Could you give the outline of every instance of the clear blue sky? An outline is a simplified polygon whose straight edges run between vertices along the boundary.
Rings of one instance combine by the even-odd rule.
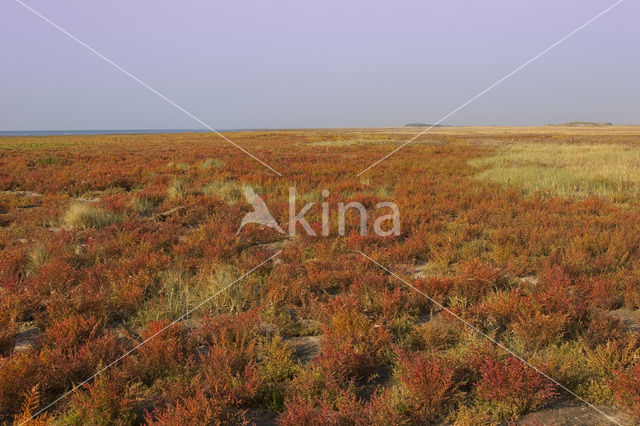
[[[24,0],[28,4],[217,129],[401,125],[408,122],[433,122],[615,2],[611,0],[551,0],[529,1],[499,0],[401,1],[222,1],[112,0],[104,3],[82,0]],[[71,129],[200,128],[198,124],[13,1],[0,1],[0,130]],[[606,15],[447,121],[451,124],[533,125],[578,120],[640,123],[640,1],[627,0]]]

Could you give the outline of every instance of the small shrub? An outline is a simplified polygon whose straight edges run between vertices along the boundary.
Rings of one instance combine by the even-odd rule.
[[[583,339],[588,348],[593,349],[598,346],[614,340],[621,340],[625,335],[625,324],[621,319],[607,315],[603,312],[595,312],[592,317],[587,329],[583,334]]]
[[[22,407],[25,394],[37,384],[41,374],[44,369],[38,358],[32,356],[28,354],[17,354],[8,358],[0,357],[0,421],[8,417],[8,416],[17,414]]]
[[[256,358],[257,346],[257,327],[259,323],[259,317],[256,310],[244,312],[243,313],[223,314],[212,316],[205,316],[202,321],[199,328],[192,332],[190,341],[194,344],[209,347],[224,348],[235,354],[237,369],[241,369]]]
[[[332,405],[323,400],[306,401],[300,398],[296,398],[287,405],[286,409],[277,421],[281,425],[306,425],[311,426],[330,425],[379,426],[409,424],[409,420],[395,409],[395,401],[388,389],[386,391],[374,394],[368,402],[356,397],[353,393],[346,391],[341,392],[335,404]]]
[[[110,424],[134,424],[138,420],[134,408],[140,397],[140,384],[125,386],[107,375],[99,375],[93,383],[85,385],[84,388],[74,393],[70,404],[71,408],[68,414],[62,419],[62,424],[77,424],[84,423],[105,425]]]
[[[589,362],[585,353],[583,344],[578,341],[575,340],[551,346],[545,351],[545,364],[549,375],[570,389],[577,389],[581,383],[585,383],[591,379],[599,376],[589,367]]]
[[[462,406],[458,408],[453,426],[475,426],[480,424],[485,425],[490,425],[496,423],[492,421],[490,412],[487,407],[467,406]]]
[[[221,397],[213,398],[201,390],[197,390],[194,395],[184,397],[179,399],[175,404],[164,407],[159,407],[145,417],[146,423],[152,425],[173,425],[177,426],[187,424],[206,424],[217,425],[236,424],[243,425],[248,423],[245,416],[246,410],[242,410],[234,407],[232,403],[226,399]]]
[[[325,404],[317,404],[311,401],[306,401],[299,398],[296,398],[286,406],[286,411],[278,418],[278,423],[283,426],[320,426],[328,424],[336,424],[333,420],[334,416],[329,406]]]
[[[411,355],[401,354],[400,358],[398,379],[401,387],[401,403],[413,421],[421,424],[433,422],[446,411],[444,407],[447,401],[452,397],[456,387],[453,377],[454,370],[446,365],[443,360],[422,354]]]
[[[455,346],[462,338],[465,325],[452,317],[449,313],[443,312],[433,317],[421,327],[420,334],[424,342],[425,348],[433,350],[447,348]]]
[[[636,336],[630,336],[629,338],[610,341],[605,344],[599,346],[592,350],[587,348],[586,352],[589,367],[601,375],[608,375],[611,370],[616,369],[624,369],[631,365],[638,359],[640,359],[640,339]]]
[[[25,251],[20,249],[6,249],[0,250],[0,288],[10,288],[18,279],[27,259]]]
[[[624,302],[622,292],[618,285],[615,281],[601,278],[592,281],[589,286],[589,299],[592,305],[599,308],[610,310],[616,309],[622,306]]]
[[[15,313],[8,302],[8,300],[3,300],[0,304],[0,357],[10,353],[14,343],[14,335],[18,328],[18,325],[15,319]]]
[[[340,377],[351,378],[365,378],[374,372],[384,361],[385,351],[391,342],[391,336],[388,330],[382,325],[373,323],[362,311],[359,300],[347,297],[338,297],[331,302],[328,310],[333,311],[329,324],[324,327],[325,334],[322,345],[322,352],[320,361],[330,371]]]
[[[127,375],[146,384],[152,384],[157,378],[176,375],[188,367],[186,345],[181,323],[177,323],[165,329],[169,323],[168,321],[155,321],[149,323],[140,335],[142,341],[149,339],[146,344],[140,347],[135,356],[126,359],[126,365]]]
[[[238,406],[247,404],[256,398],[263,384],[254,359],[231,348],[217,347],[211,347],[208,352],[202,359],[202,369],[197,381],[198,387],[214,397],[224,397],[231,403]]]
[[[499,331],[505,330],[508,326],[518,318],[522,311],[526,311],[526,307],[528,302],[526,298],[520,290],[510,291],[512,292],[502,291],[490,295],[478,305],[471,307],[471,311],[476,313],[476,320],[484,327],[488,329],[496,329]]]
[[[535,370],[512,356],[501,362],[491,359],[486,359],[480,370],[481,378],[476,385],[477,393],[480,399],[492,407],[497,417],[504,419],[516,417],[527,412],[536,410],[544,406],[557,396],[556,386],[548,379]]]
[[[332,407],[336,406],[344,391],[355,392],[356,387],[353,380],[345,380],[341,377],[337,377],[328,370],[325,365],[317,362],[312,362],[308,368],[302,369],[299,372],[291,381],[286,388],[285,399],[287,405],[299,401],[311,402],[316,401],[320,401],[328,406]]]
[[[290,380],[297,370],[295,360],[293,356],[293,350],[284,342],[280,336],[277,336],[264,346],[264,359],[260,362],[259,369],[259,373],[263,383],[261,392],[262,398],[271,410],[280,411],[283,409],[284,395],[284,383]]]
[[[606,404],[610,405],[613,401],[613,391],[608,382],[604,380],[602,376],[595,376],[597,377],[592,377],[582,382],[576,389],[577,394],[585,396],[584,398],[593,403]]]
[[[74,268],[74,265],[62,258],[58,257],[54,257],[39,267],[38,273],[33,276],[31,283],[33,291],[43,294],[49,294],[53,292],[67,292],[77,283],[77,279],[79,275],[78,270]],[[51,311],[56,311],[62,306],[58,305],[50,305],[50,310],[49,315],[54,313]]]
[[[513,333],[517,341],[522,344],[527,351],[535,351],[560,340],[565,332],[567,321],[567,315],[557,314],[545,314],[534,311],[525,314],[521,314],[512,326]]]
[[[456,295],[470,302],[477,302],[486,294],[503,286],[506,281],[503,277],[503,273],[498,269],[485,264],[478,259],[468,262],[461,262],[460,267],[460,275],[456,280],[455,289]]]
[[[48,345],[57,349],[73,349],[85,343],[89,340],[96,337],[102,330],[104,326],[102,322],[93,317],[83,317],[77,314],[73,314],[68,317],[55,322],[46,328],[45,332],[41,339],[44,345]]]
[[[51,420],[49,415],[46,412],[34,417],[40,408],[40,398],[39,385],[35,385],[30,391],[25,394],[25,400],[22,407],[22,412],[13,418],[13,424],[16,425],[28,424],[31,426],[45,426],[51,424]]]
[[[635,364],[634,366],[626,370],[617,370],[615,373],[615,379],[610,381],[610,385],[614,392],[614,397],[617,403],[626,408],[629,412],[636,420],[640,420],[640,364]]]
[[[41,351],[40,356],[43,370],[46,371],[46,388],[47,394],[53,393],[57,394],[61,393],[95,373],[99,368],[111,362],[125,351],[113,334],[105,334],[104,336],[93,338],[76,347],[46,347]]]

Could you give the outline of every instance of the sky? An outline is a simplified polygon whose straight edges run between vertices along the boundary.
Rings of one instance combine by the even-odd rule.
[[[104,3],[81,0],[22,0],[31,7],[215,129],[392,126],[413,122],[432,124],[605,9],[616,0],[536,0],[362,1],[242,0],[221,1],[113,0]],[[147,129],[201,128],[205,127],[14,1],[0,1],[0,130]],[[540,125],[573,121],[608,121],[618,124],[640,124],[640,1],[628,0],[446,120],[445,125]]]

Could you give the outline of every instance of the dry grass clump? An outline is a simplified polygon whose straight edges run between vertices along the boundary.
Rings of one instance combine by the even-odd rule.
[[[185,163],[177,163],[171,162],[167,164],[168,169],[169,168],[176,168],[176,169],[184,171],[189,169],[189,164]]]
[[[27,258],[28,259],[27,264],[25,271],[27,275],[31,275],[36,274],[40,266],[44,264],[48,256],[48,252],[45,246],[41,244],[38,245],[28,253]]]
[[[398,141],[384,136],[383,134],[381,137],[364,137],[362,136],[351,139],[335,139],[323,140],[315,141],[307,143],[307,146],[339,147],[349,147],[362,145],[369,144],[376,144],[393,143]]]
[[[139,196],[134,198],[130,203],[131,208],[136,212],[144,216],[148,216],[153,212],[156,207],[156,203],[149,198],[143,196]]]
[[[355,139],[354,139],[349,140],[327,140],[319,141],[308,143],[308,145],[313,146],[341,147],[345,147],[359,145],[367,142]]]
[[[237,279],[239,272],[230,265],[219,265],[195,275],[182,271],[173,269],[160,272],[158,276],[159,286],[155,300],[150,301],[145,308],[140,309],[134,322],[139,325],[154,320],[173,320],[206,300],[210,300],[203,307],[191,315],[198,318],[203,312],[223,313],[234,312],[241,312],[251,299],[251,285],[255,284],[254,280],[249,278],[245,281],[229,287],[229,285]]]
[[[183,179],[179,178],[174,178],[167,189],[167,197],[171,199],[182,199],[186,197],[188,193],[187,188]]]
[[[122,220],[121,216],[98,207],[83,203],[73,203],[68,209],[62,217],[62,224],[67,229],[85,229],[90,228],[101,229]]]
[[[212,159],[210,158],[200,163],[199,167],[202,169],[206,169],[213,168],[220,169],[224,167],[225,163],[224,161],[216,159]]]
[[[617,199],[621,197],[637,197],[640,193],[640,147],[617,144],[591,143],[587,144],[523,143],[519,144],[509,144],[500,148],[497,154],[493,156],[471,160],[468,164],[485,169],[476,176],[480,179],[494,181],[502,184],[522,187],[526,192],[547,191],[556,196],[581,199],[591,196],[598,196],[611,199]]]
[[[244,199],[243,188],[240,184],[235,181],[213,181],[205,186],[202,190],[204,195],[217,197],[227,202],[237,202]]]

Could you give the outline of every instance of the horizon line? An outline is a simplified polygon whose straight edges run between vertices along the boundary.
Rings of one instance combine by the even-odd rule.
[[[33,135],[41,133],[53,133],[61,135],[68,133],[70,135],[80,135],[84,134],[93,135],[126,134],[173,133],[206,133],[210,130],[202,128],[125,128],[89,129],[86,128],[82,129],[31,129],[9,130],[0,130],[0,136],[10,136]],[[343,126],[303,127],[271,127],[249,128],[238,128],[220,129],[221,132],[273,131],[306,130],[354,129],[365,129],[406,128],[427,127],[431,124],[415,123],[408,123],[400,125]],[[507,128],[530,127],[549,127],[556,126],[560,127],[574,123],[583,123],[601,124],[601,127],[613,127],[640,126],[640,124],[613,124],[605,122],[575,121],[559,123],[518,125],[494,124],[442,124],[437,127],[459,128],[457,127],[503,127]],[[590,127],[589,124],[585,124],[584,127]]]

